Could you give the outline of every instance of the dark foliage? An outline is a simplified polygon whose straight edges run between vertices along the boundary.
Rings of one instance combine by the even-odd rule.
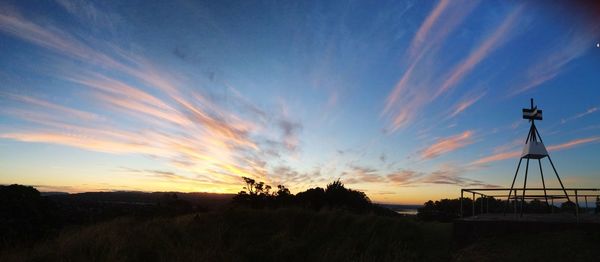
[[[418,209],[418,218],[425,221],[437,221],[448,222],[460,217],[460,199],[443,199],[436,202],[430,200],[425,203],[423,207]],[[471,212],[473,203],[471,199],[463,199],[463,211],[466,216],[472,216]]]
[[[258,182],[252,179],[244,177],[245,186],[243,191],[239,192],[233,199],[233,203],[240,206],[245,206],[253,208],[269,208],[292,207],[300,207],[315,210],[319,210],[323,208],[336,209],[343,209],[358,213],[372,213],[384,215],[396,215],[396,213],[384,207],[373,204],[364,192],[354,190],[346,188],[341,181],[337,180],[327,185],[325,189],[318,187],[309,189],[294,195],[283,185],[277,185],[278,191],[274,192],[270,192],[271,187],[262,182]]]
[[[463,216],[467,217],[484,213],[495,213],[512,212],[516,209],[524,208],[524,212],[529,213],[548,213],[552,212],[551,206],[544,201],[534,199],[528,202],[512,201],[507,204],[507,201],[498,199],[491,197],[486,198],[476,198],[475,203],[469,198],[463,198]],[[425,221],[432,221],[449,222],[460,217],[461,207],[460,199],[443,199],[434,202],[430,200],[423,204],[425,205],[418,209],[418,218]],[[574,212],[575,208],[575,204],[571,202],[566,202],[561,205],[560,209],[555,209],[555,212]]]
[[[0,253],[0,261],[266,261],[449,261],[450,225],[422,224],[410,219],[353,213],[340,210],[323,210],[319,212],[302,208],[257,209],[249,208],[231,208],[202,214],[171,217],[162,217],[141,221],[129,218],[122,218],[86,226],[65,232],[57,237],[37,244],[32,248],[16,248]]]
[[[232,195],[224,194],[192,193],[172,193],[116,192],[97,192],[74,194],[54,193],[43,196],[33,186],[11,185],[9,186],[0,186],[0,249],[14,245],[29,244],[42,239],[55,236],[60,230],[66,226],[90,224],[125,216],[143,219],[164,216],[173,216],[195,212],[203,212],[213,209],[218,205],[222,206],[231,201]]]
[[[14,185],[8,186],[0,186],[0,241],[2,246],[13,244],[18,241],[24,241],[29,242],[42,237],[59,226],[59,218],[54,204],[47,199],[41,196],[39,192],[34,188],[29,186]]]
[[[577,205],[573,202],[571,201],[567,201],[563,203],[562,203],[560,207],[560,210],[564,212],[575,212],[576,206]]]

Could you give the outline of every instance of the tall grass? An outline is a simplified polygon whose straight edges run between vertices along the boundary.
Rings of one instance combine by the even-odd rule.
[[[1,251],[0,261],[437,261],[449,260],[450,225],[436,224],[423,224],[407,218],[397,218],[369,215],[359,215],[333,210],[317,212],[299,209],[257,210],[244,209],[232,209],[223,211],[168,218],[156,218],[148,220],[125,218],[83,227],[66,229],[56,238],[39,243],[32,248],[19,248]]]

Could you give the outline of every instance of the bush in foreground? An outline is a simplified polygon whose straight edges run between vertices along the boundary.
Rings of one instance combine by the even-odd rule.
[[[446,245],[449,240],[450,232],[449,228],[443,227],[439,228],[423,225],[412,220],[371,215],[359,215],[341,211],[314,211],[303,209],[258,210],[254,209],[232,209],[219,212],[213,212],[169,218],[159,218],[143,221],[125,218],[66,231],[57,238],[38,244],[32,249],[19,249],[5,250],[0,256],[0,261],[184,261],[436,261],[444,261],[448,259],[449,253]]]

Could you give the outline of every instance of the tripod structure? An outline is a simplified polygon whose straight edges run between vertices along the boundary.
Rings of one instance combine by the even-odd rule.
[[[520,215],[523,216],[524,206],[526,194],[528,169],[530,160],[537,160],[538,161],[546,205],[548,203],[548,199],[543,173],[541,160],[547,157],[565,195],[568,201],[571,201],[551,159],[544,145],[541,137],[535,125],[535,120],[542,120],[542,110],[539,110],[536,105],[535,107],[532,98],[530,108],[523,108],[523,119],[528,119],[531,124],[520,159],[519,160],[515,174],[512,182],[507,201],[507,206],[509,205],[512,195],[516,202],[518,199],[517,192],[514,185],[523,159],[526,159],[526,163],[523,188],[522,189]]]

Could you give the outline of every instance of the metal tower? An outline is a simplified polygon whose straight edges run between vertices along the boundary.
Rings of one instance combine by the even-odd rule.
[[[522,203],[520,213],[522,217],[524,207],[526,192],[528,170],[530,159],[537,159],[538,161],[542,182],[546,204],[548,204],[548,196],[547,196],[541,161],[543,158],[547,157],[568,201],[571,201],[551,159],[544,145],[541,137],[535,125],[535,120],[542,120],[542,110],[538,109],[534,104],[533,99],[531,99],[531,104],[530,108],[522,108],[523,115],[523,119],[528,119],[531,124],[519,162],[512,182],[507,201],[507,205],[510,203],[511,197],[522,160],[526,158],[526,164],[524,180],[521,199]],[[516,189],[513,197],[516,202],[518,199]]]

